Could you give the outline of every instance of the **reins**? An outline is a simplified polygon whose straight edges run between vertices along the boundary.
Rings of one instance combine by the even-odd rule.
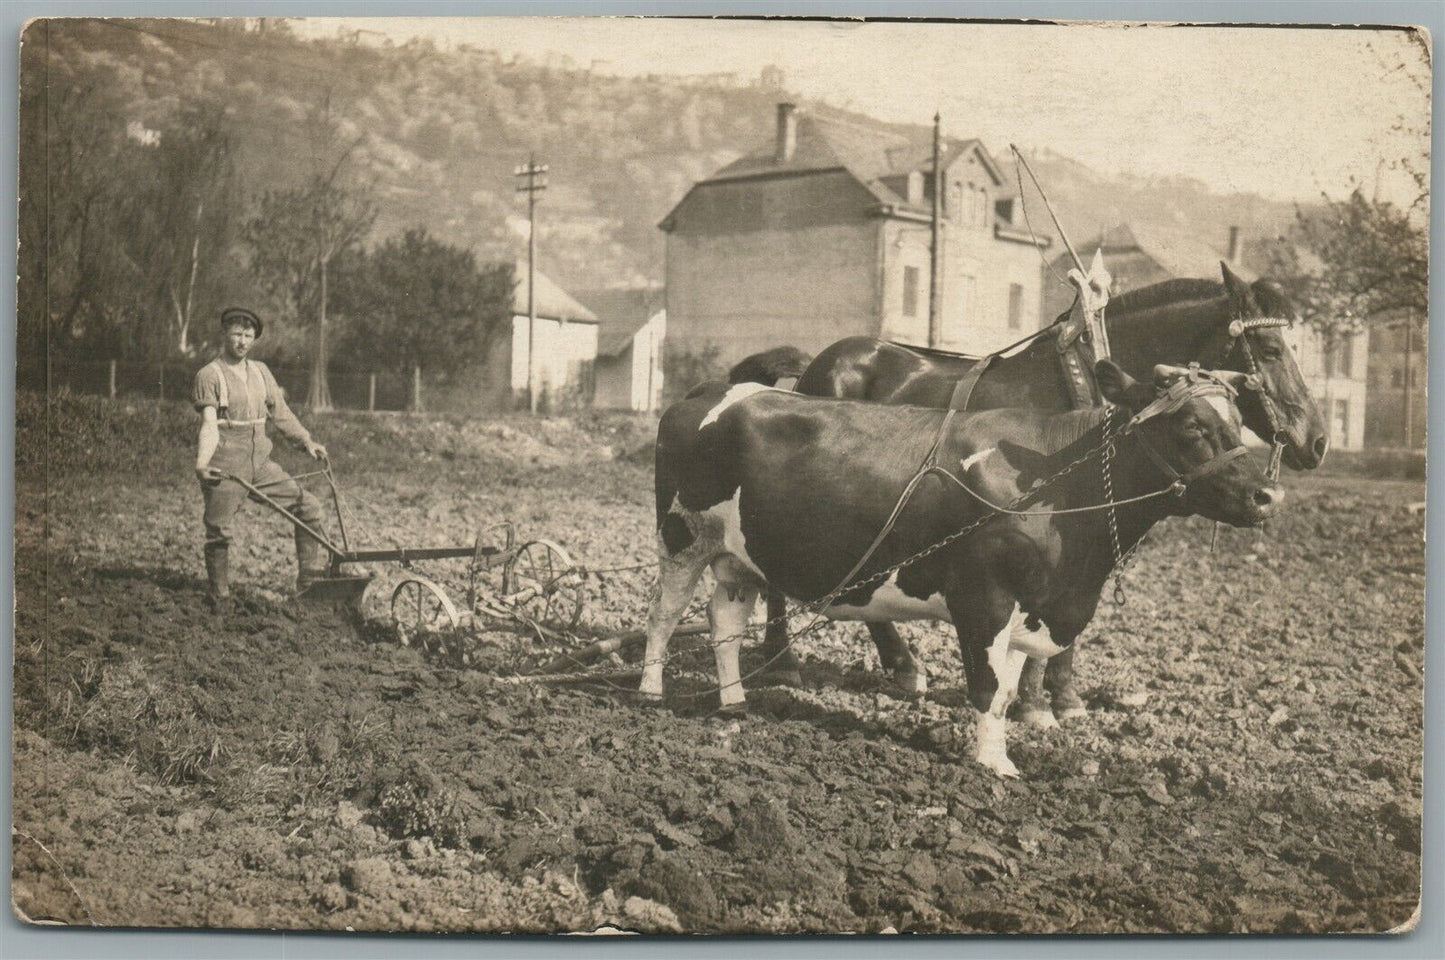
[[[1110,429],[1117,406],[1105,415],[1102,441],[1007,505],[996,504],[935,461],[955,409],[947,410],[941,428],[923,462],[898,497],[887,520],[864,553],[832,591],[813,606],[821,610],[846,591],[874,582],[955,540],[996,516],[1045,517],[1082,514],[1108,510],[1115,570],[1138,544],[1121,554],[1114,508],[1168,496],[1183,497],[1189,484],[1214,473],[1248,453],[1243,443],[1216,455],[1188,472],[1180,473],[1136,429],[1141,423],[1177,408],[1189,399],[1211,395],[1234,397],[1234,389],[1194,364],[1164,393],[1115,431]],[[863,581],[852,583],[886,539],[923,478],[937,472],[987,508],[986,513],[940,543]],[[1139,442],[1147,457],[1171,480],[1166,487],[1144,494],[1118,500],[1113,499],[1110,464],[1117,442],[1131,435]],[[1097,454],[1104,453],[1105,502],[1083,506],[1032,510],[1022,509],[1039,499],[1051,485]],[[1116,576],[1116,596],[1122,592]]]

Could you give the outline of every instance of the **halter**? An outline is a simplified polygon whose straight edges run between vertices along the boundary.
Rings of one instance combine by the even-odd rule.
[[[1193,399],[1216,396],[1232,401],[1237,397],[1237,391],[1213,372],[1201,370],[1196,363],[1191,363],[1184,373],[1175,380],[1154,400],[1137,413],[1123,428],[1119,435],[1130,433],[1145,421],[1175,412]],[[1135,438],[1147,456],[1171,481],[1171,487],[1178,496],[1182,496],[1190,483],[1212,474],[1248,452],[1242,442],[1214,456],[1183,474],[1165,459],[1143,434],[1135,432]]]
[[[1171,481],[1166,490],[1177,497],[1184,497],[1189,485],[1222,469],[1249,452],[1242,442],[1212,457],[1192,469],[1182,473],[1165,459],[1137,428],[1144,421],[1179,410],[1186,402],[1196,398],[1218,396],[1234,401],[1237,396],[1235,389],[1213,372],[1201,370],[1197,363],[1191,363],[1183,374],[1111,436],[1104,449],[1101,464],[1105,500],[1111,504],[1107,515],[1113,558],[1114,582],[1114,603],[1121,607],[1126,601],[1123,586],[1123,574],[1142,540],[1138,541],[1126,551],[1121,550],[1116,514],[1113,508],[1112,460],[1118,439],[1132,433],[1146,456]]]

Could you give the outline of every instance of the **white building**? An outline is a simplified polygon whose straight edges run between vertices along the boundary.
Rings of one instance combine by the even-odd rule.
[[[516,264],[517,285],[514,292],[510,351],[510,384],[515,402],[525,403],[528,386],[529,342],[537,354],[536,385],[542,407],[591,404],[593,391],[593,369],[597,357],[599,324],[595,315],[540,271],[536,271],[536,298],[534,307],[537,319],[534,338],[529,341],[528,272],[526,261]]]
[[[629,410],[641,412],[656,410],[660,407],[663,388],[663,345],[666,334],[665,291],[661,288],[651,287],[584,292],[578,295],[593,311],[600,322],[595,374],[594,405],[600,408]]]

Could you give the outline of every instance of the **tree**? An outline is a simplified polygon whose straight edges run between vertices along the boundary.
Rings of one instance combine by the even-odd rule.
[[[250,252],[250,266],[257,280],[280,303],[287,316],[296,318],[313,317],[316,338],[307,403],[316,411],[332,408],[328,372],[327,309],[330,263],[360,243],[375,220],[376,208],[368,191],[339,184],[340,163],[329,175],[316,177],[302,187],[268,191],[261,197],[256,214],[246,223],[241,235]]]
[[[341,265],[347,279],[337,305],[350,319],[341,350],[351,357],[368,358],[374,369],[387,369],[404,375],[419,367],[444,378],[455,376],[487,359],[500,332],[509,329],[514,275],[511,263],[479,267],[473,252],[435,239],[422,227],[414,227],[381,243],[368,255],[349,255]]]
[[[185,357],[194,352],[192,333],[199,291],[214,290],[218,264],[229,250],[234,234],[230,198],[233,184],[232,139],[223,107],[214,103],[187,103],[157,134],[147,166],[150,176],[137,186],[126,202],[126,221],[131,226],[121,239],[131,258],[144,272],[149,315],[166,318],[164,350],[172,347]]]
[[[1269,273],[1283,285],[1305,321],[1319,332],[1327,357],[1338,349],[1342,340],[1371,325],[1405,325],[1403,432],[1407,444],[1413,433],[1413,403],[1409,397],[1411,353],[1428,315],[1428,239],[1420,209],[1404,210],[1387,201],[1367,198],[1358,188],[1341,204],[1325,198],[1325,206],[1307,211],[1298,209],[1291,233],[1264,246]]]
[[[1415,217],[1385,200],[1367,199],[1358,188],[1341,204],[1325,198],[1324,208],[1298,211],[1290,234],[1265,247],[1271,275],[1277,277],[1300,308],[1303,319],[1316,327],[1329,339],[1355,332],[1374,321],[1408,315],[1422,322],[1428,312],[1428,239],[1423,225]]]

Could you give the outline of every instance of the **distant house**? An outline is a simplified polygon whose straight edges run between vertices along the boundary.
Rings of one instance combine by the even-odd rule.
[[[543,407],[591,402],[593,366],[597,356],[599,323],[596,316],[539,270],[536,274],[536,292],[535,311],[537,319],[534,343],[537,358],[536,385]],[[528,384],[528,273],[526,261],[516,263],[517,284],[513,295],[510,345],[503,355],[509,358],[509,381],[513,404],[525,403]]]
[[[769,347],[788,344],[813,353],[843,336],[863,334],[930,346],[931,229],[934,182],[931,135],[904,134],[886,126],[803,113],[786,103],[777,105],[776,137],[694,185],[659,225],[666,233],[668,351],[696,355],[715,349],[724,364]],[[1047,246],[1047,237],[1034,242],[1013,220],[1013,192],[993,158],[979,141],[947,138],[942,149],[941,327],[931,346],[981,353],[1017,340],[1039,326],[1040,283],[1038,247]]]
[[[1367,365],[1369,390],[1363,441],[1369,447],[1404,447],[1419,448],[1425,446],[1428,414],[1426,387],[1427,378],[1428,326],[1408,319],[1400,321],[1378,323],[1371,327]]]
[[[1226,244],[1217,247],[1188,233],[1135,223],[1117,225],[1078,250],[1085,263],[1099,250],[1113,279],[1111,294],[1116,295],[1169,279],[1190,277],[1219,280],[1221,261],[1229,262],[1231,270],[1249,283],[1258,277],[1240,262],[1241,236],[1238,228],[1230,228]],[[1365,441],[1367,380],[1365,359],[1369,336],[1363,332],[1328,345],[1316,329],[1300,322],[1282,333],[1294,352],[1301,372],[1329,427],[1331,445],[1337,449],[1360,449]],[[1069,307],[1073,299],[1069,290],[1052,283],[1045,286],[1044,314],[1051,318]],[[1062,276],[1073,263],[1066,253],[1055,257],[1048,267]]]
[[[663,387],[663,349],[667,320],[664,290],[658,287],[603,290],[579,293],[579,298],[591,308],[599,322],[594,403],[599,408],[639,411],[659,409]]]

